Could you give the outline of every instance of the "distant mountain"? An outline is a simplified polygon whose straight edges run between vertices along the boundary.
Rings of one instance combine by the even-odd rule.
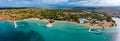
[[[117,6],[113,7],[74,7],[70,9],[77,9],[86,10],[90,10],[101,9],[120,9],[120,6]]]
[[[87,12],[87,10],[100,13],[103,14],[104,14],[114,17],[119,17],[120,19],[120,6],[116,6],[118,7],[75,7],[70,9],[82,10],[86,10]]]
[[[22,9],[33,8],[31,7],[0,7],[0,10],[9,9]]]

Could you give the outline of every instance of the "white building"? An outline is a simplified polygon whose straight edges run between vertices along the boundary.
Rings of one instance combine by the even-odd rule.
[[[88,20],[84,18],[81,18],[79,19],[80,23],[83,23]]]

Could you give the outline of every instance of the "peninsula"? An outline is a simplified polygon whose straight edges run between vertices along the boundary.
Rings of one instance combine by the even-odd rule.
[[[36,19],[40,19],[41,20],[45,19],[49,21],[48,25],[49,23],[53,23],[55,21],[64,21],[71,22],[75,22],[79,24],[88,26],[92,27],[101,28],[109,28],[115,26],[116,24],[114,20],[112,20],[111,16],[108,16],[108,15],[95,12],[83,10],[79,10],[69,9],[47,9],[33,8],[29,8],[25,9],[10,9],[0,10],[0,20],[14,21],[28,19],[33,18],[33,20]]]

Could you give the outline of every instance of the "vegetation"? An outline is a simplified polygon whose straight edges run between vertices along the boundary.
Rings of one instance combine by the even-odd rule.
[[[2,15],[2,14],[10,16],[12,20],[20,20],[29,18],[33,18],[46,19],[59,20],[71,21],[75,22],[79,22],[79,18],[84,18],[89,19],[89,20],[94,19],[101,21],[106,20],[109,22],[112,22],[110,21],[114,22],[110,16],[107,16],[99,13],[86,11],[82,10],[78,10],[66,9],[21,9],[17,10],[15,9],[12,9],[8,10],[0,10],[0,15]],[[88,18],[92,18],[90,19]]]

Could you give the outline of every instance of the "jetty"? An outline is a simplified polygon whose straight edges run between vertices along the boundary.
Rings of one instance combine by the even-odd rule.
[[[91,32],[94,27],[90,27],[88,31]]]
[[[53,23],[49,23],[45,26],[50,27],[54,26],[53,25]]]
[[[14,28],[17,28],[17,24],[15,20],[14,23]]]
[[[88,31],[94,33],[100,33],[102,31],[97,30],[96,31],[94,27],[90,27]]]
[[[55,21],[56,20],[51,19],[47,20],[49,21],[47,25],[45,26],[49,27],[52,27]]]

